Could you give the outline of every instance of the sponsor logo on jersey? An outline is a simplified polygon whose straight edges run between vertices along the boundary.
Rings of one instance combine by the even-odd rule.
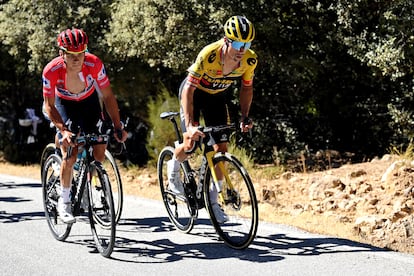
[[[254,58],[248,58],[247,60],[247,64],[251,66],[256,64],[257,60]]]
[[[44,88],[50,89],[51,87],[50,80],[49,80],[45,77],[43,75],[42,79]]]
[[[215,90],[223,90],[227,88],[232,85],[234,81],[233,79],[218,78],[214,78],[207,76],[209,75],[204,75],[202,79],[201,80],[200,84],[204,87],[208,89]]]
[[[208,58],[208,62],[211,63],[213,63],[215,61],[216,57],[216,52],[214,51],[212,52],[211,53]]]
[[[103,80],[106,76],[106,71],[103,65],[102,68],[98,75],[98,81],[99,81]]]

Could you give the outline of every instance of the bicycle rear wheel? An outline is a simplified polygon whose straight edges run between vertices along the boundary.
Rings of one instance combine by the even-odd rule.
[[[103,257],[109,257],[113,250],[115,243],[115,236],[116,228],[115,213],[112,193],[111,190],[111,185],[109,181],[108,176],[100,163],[95,162],[95,165],[97,176],[92,178],[88,182],[89,208],[89,216],[91,229],[94,240],[98,250]]]
[[[211,180],[211,174],[209,170],[207,173],[203,193],[204,193],[205,203],[212,223],[217,233],[226,244],[231,247],[237,249],[244,249],[248,247],[255,237],[258,226],[258,205],[253,184],[247,172],[239,161],[232,155],[228,153],[216,153],[212,161],[216,165],[221,162],[225,177],[223,181],[222,190],[223,200],[219,197],[218,202],[228,217],[228,221],[223,223],[219,223],[214,214],[210,197],[210,190],[214,185]]]
[[[157,166],[158,177],[162,198],[170,220],[176,227],[180,231],[186,233],[190,232],[193,227],[198,213],[196,208],[190,203],[187,196],[183,195],[177,195],[169,190],[168,187],[167,162],[172,159],[174,151],[173,147],[168,146],[163,149],[159,155]],[[188,183],[188,174],[182,165],[179,173],[181,173],[183,182]]]
[[[44,206],[46,220],[51,231],[56,240],[63,241],[68,237],[71,230],[72,224],[67,224],[62,221],[59,216],[57,209],[57,205],[60,194],[61,189],[60,184],[60,168],[62,160],[57,154],[51,153],[45,160],[43,164],[41,174],[43,202]]]
[[[121,217],[123,205],[123,192],[122,181],[116,161],[110,152],[111,151],[105,150],[105,159],[102,164],[108,176],[112,191],[114,203],[116,224],[118,223]]]

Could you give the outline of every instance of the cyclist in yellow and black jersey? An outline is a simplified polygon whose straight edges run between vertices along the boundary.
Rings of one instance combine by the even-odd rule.
[[[188,69],[189,73],[185,81],[199,89],[210,94],[216,94],[224,91],[232,85],[237,78],[242,78],[243,85],[248,86],[252,85],[255,70],[257,62],[257,55],[250,49],[246,49],[243,55],[234,52],[236,59],[232,65],[237,64],[235,68],[225,66],[224,58],[226,54],[228,39],[224,38],[207,46],[202,49],[197,58],[195,63]]]
[[[257,65],[257,55],[250,48],[252,42],[255,37],[255,30],[253,25],[245,16],[233,16],[226,21],[224,28],[224,38],[203,48],[198,55],[195,61],[188,70],[188,74],[182,83],[179,90],[181,122],[184,142],[176,148],[173,159],[168,164],[169,186],[170,190],[178,194],[183,194],[183,187],[179,175],[180,162],[184,161],[187,157],[186,151],[191,149],[195,141],[205,135],[197,128],[201,113],[207,126],[221,125],[230,123],[226,92],[236,79],[241,79],[241,85],[239,93],[241,117],[239,126],[244,133],[254,126],[249,117],[249,111],[253,96],[253,84],[254,72]],[[218,137],[213,137],[215,141],[214,151],[227,152],[228,135],[222,135]],[[225,222],[227,217],[218,204],[213,204],[213,209],[219,222]],[[212,202],[217,196],[217,191],[211,191]],[[218,170],[217,174],[220,186],[222,177]]]

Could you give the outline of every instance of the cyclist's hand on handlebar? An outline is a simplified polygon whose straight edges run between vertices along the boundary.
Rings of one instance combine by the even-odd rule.
[[[71,146],[73,147],[75,146],[75,142],[76,134],[75,134],[68,130],[63,130],[65,131],[61,131],[61,133],[62,137],[59,140],[59,142],[62,146],[67,147]]]
[[[114,136],[117,142],[121,143],[125,142],[128,136],[128,133],[124,130],[126,129],[115,129],[114,134]]]
[[[191,140],[198,141],[200,137],[205,137],[205,134],[200,130],[198,126],[196,126],[190,125],[192,126],[188,126],[187,131],[188,136]]]
[[[245,117],[244,119],[243,117],[240,123],[240,126],[241,132],[249,132],[253,127],[253,123],[252,119],[248,118],[250,117]]]

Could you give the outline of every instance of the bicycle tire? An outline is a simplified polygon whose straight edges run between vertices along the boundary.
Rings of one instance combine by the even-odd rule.
[[[92,181],[88,181],[87,189],[89,200],[89,217],[91,230],[97,249],[102,256],[109,257],[112,253],[115,243],[116,225],[114,203],[108,176],[105,170],[99,162],[94,162],[97,175],[96,179],[99,183],[93,183]]]
[[[177,195],[168,190],[167,162],[172,159],[174,151],[174,147],[168,146],[163,148],[158,157],[157,167],[158,179],[163,202],[168,214],[170,220],[180,232],[188,233],[192,230],[195,223],[196,219],[198,213],[196,208],[191,204],[187,196],[183,195]],[[189,175],[187,171],[183,165],[181,165],[180,172],[182,176],[183,182],[187,181],[188,184],[189,179]]]
[[[223,179],[222,193],[226,202],[221,202],[219,197],[219,203],[228,217],[228,221],[220,224],[215,217],[210,199],[211,177],[211,172],[207,169],[203,190],[206,208],[210,216],[210,219],[219,237],[230,247],[236,249],[244,249],[248,247],[254,239],[256,235],[258,226],[258,204],[253,184],[249,175],[239,160],[234,156],[229,153],[216,153],[213,159],[214,166],[222,161],[230,180]],[[232,183],[234,189],[230,189],[228,182]]]
[[[54,143],[50,143],[46,145],[42,152],[40,160],[41,178],[42,176],[43,170],[45,163],[47,159],[50,155],[55,153],[55,151],[56,147]]]
[[[116,223],[118,223],[121,217],[123,205],[123,192],[122,179],[119,170],[118,166],[115,159],[112,155],[109,150],[105,149],[105,159],[102,164],[106,171],[110,180],[112,187],[112,192],[114,196],[114,202],[116,218]],[[43,171],[44,164],[48,156],[56,152],[56,147],[55,143],[49,143],[44,149],[41,156],[40,163],[41,171]],[[114,182],[117,185],[113,185]]]
[[[72,224],[67,224],[62,221],[59,217],[57,209],[57,205],[59,197],[60,185],[60,179],[59,172],[62,161],[61,157],[59,155],[52,153],[47,157],[43,163],[41,175],[42,175],[41,182],[42,180],[42,193],[45,215],[46,220],[51,231],[55,239],[60,241],[64,241],[68,237],[71,230]]]
[[[115,218],[117,224],[120,219],[122,214],[123,202],[123,188],[122,181],[118,166],[115,159],[112,155],[109,150],[105,150],[105,159],[102,164],[109,178],[111,185],[112,192],[113,196],[115,211]]]

